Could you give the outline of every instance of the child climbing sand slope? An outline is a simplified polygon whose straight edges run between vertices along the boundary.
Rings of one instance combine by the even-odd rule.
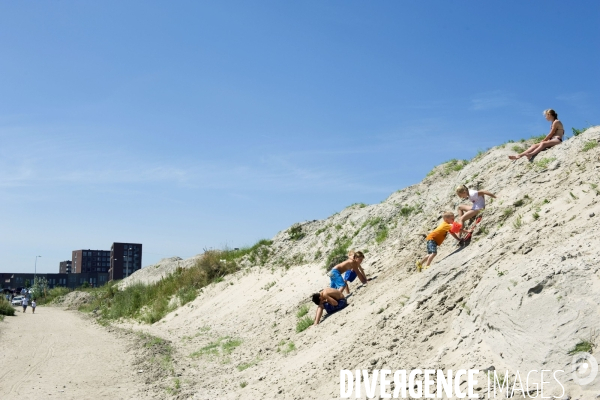
[[[468,188],[464,185],[460,185],[456,190],[456,194],[461,198],[468,198],[472,203],[473,205],[463,204],[458,207],[459,218],[458,223],[464,226],[465,222],[479,214],[479,213],[485,209],[485,195],[495,198],[497,197],[489,191],[481,190],[477,191]],[[465,231],[462,229],[461,233]]]
[[[448,232],[457,240],[460,241],[460,239],[456,234],[461,230],[461,225],[454,221],[454,213],[447,211],[443,213],[443,220],[438,227],[434,230],[426,237],[427,243],[427,255],[416,262],[417,271],[420,272],[423,267],[428,268],[430,265],[433,259],[437,254],[437,247],[442,244],[446,237]]]
[[[349,287],[350,283],[354,281],[357,277],[357,273],[354,270],[350,269],[345,272],[343,278],[345,282],[345,286],[342,290],[341,289],[342,293],[350,294],[350,290]],[[348,255],[348,260],[352,260],[354,259],[355,251],[353,250],[349,250]],[[359,263],[358,268],[358,269],[366,278],[366,275],[361,265]]]

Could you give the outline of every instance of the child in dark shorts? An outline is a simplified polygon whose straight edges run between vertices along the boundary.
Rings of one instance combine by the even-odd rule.
[[[437,228],[426,237],[427,243],[427,255],[416,262],[417,270],[419,273],[425,263],[425,269],[429,267],[433,259],[437,254],[437,247],[442,244],[446,237],[448,232],[457,240],[460,241],[460,239],[457,235],[462,228],[462,225],[454,221],[454,214],[451,212],[443,212],[443,220]]]

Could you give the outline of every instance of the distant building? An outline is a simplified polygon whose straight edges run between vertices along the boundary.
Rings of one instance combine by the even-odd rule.
[[[72,267],[71,269],[72,273],[108,273],[110,266],[111,251],[105,250],[96,250],[84,249],[82,250],[76,250],[72,252]]]
[[[62,274],[67,274],[71,273],[72,264],[72,260],[66,260],[59,263],[59,273]]]
[[[109,280],[119,280],[125,278],[142,268],[142,244],[136,243],[118,243],[116,242],[112,244],[110,254],[110,259]]]

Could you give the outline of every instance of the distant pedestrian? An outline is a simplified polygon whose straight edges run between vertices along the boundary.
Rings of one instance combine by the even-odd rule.
[[[31,304],[32,310],[33,315],[35,312],[36,307],[36,303],[35,299],[33,299]]]
[[[26,311],[26,309],[28,305],[28,301],[26,297],[24,297],[22,301],[23,313],[27,312]]]

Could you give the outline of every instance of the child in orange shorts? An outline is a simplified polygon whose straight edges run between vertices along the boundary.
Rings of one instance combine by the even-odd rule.
[[[429,267],[433,259],[437,254],[437,246],[441,245],[445,239],[448,232],[457,240],[460,241],[460,239],[457,235],[462,228],[461,224],[454,221],[455,218],[453,213],[448,211],[443,213],[443,220],[438,227],[434,230],[426,237],[427,243],[427,255],[416,262],[417,270],[420,272],[425,263],[425,269]]]

